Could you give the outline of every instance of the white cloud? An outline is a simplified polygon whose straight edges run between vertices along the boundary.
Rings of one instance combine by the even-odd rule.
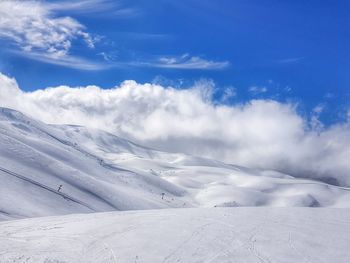
[[[325,109],[325,105],[324,104],[320,104],[316,106],[312,109],[310,120],[310,125],[314,131],[320,132],[321,131],[324,129],[324,125],[323,124],[320,120],[320,117],[322,113],[323,113]]]
[[[247,103],[230,106],[214,104],[210,98],[214,83],[202,81],[190,89],[183,90],[163,87],[155,84],[139,84],[134,81],[125,81],[119,87],[104,89],[94,86],[74,88],[63,86],[30,92],[21,91],[18,87],[16,81],[4,75],[0,75],[0,105],[16,109],[49,123],[69,123],[104,129],[146,145],[167,150],[184,152],[257,168],[274,169],[300,177],[313,177],[350,186],[350,122],[339,124],[316,131],[312,129],[310,123],[298,114],[295,105],[281,103],[271,100],[253,100]],[[314,114],[321,111],[316,110]]]
[[[277,63],[284,64],[288,64],[297,63],[305,59],[305,57],[294,57],[290,58],[286,58],[277,60],[274,61]]]
[[[31,52],[29,53],[21,53],[22,56],[39,61],[41,61],[50,64],[58,65],[75,69],[84,70],[88,70],[93,71],[107,69],[112,67],[114,66],[110,63],[103,62],[105,63],[91,61],[83,58],[70,55],[71,56],[64,56],[57,58],[53,59],[52,56],[42,53],[35,52]],[[14,51],[13,51],[13,53],[18,53]]]
[[[50,3],[48,5],[51,10],[62,11],[74,11],[87,13],[99,11],[104,11],[107,9],[114,8],[115,4],[111,1],[107,0],[84,0],[76,1],[78,0],[68,1],[64,1],[66,0],[58,2]]]
[[[70,55],[70,50],[74,40],[82,40],[90,48],[94,48],[94,38],[86,31],[84,26],[76,20],[70,17],[59,17],[55,15],[53,6],[45,2],[32,0],[25,1],[9,0],[2,0],[0,3],[0,38],[7,39],[17,47],[17,53],[36,59],[41,60],[55,64],[70,66],[76,68],[85,60]],[[91,70],[94,67],[88,66]],[[78,61],[81,63],[73,63]],[[87,63],[92,65],[92,62]]]
[[[151,60],[140,58],[139,61],[115,61],[115,57],[112,52],[100,52],[96,54],[109,63],[99,62],[75,56],[71,54],[72,47],[76,40],[84,42],[86,46],[92,49],[95,47],[95,43],[101,40],[101,36],[93,37],[87,30],[84,25],[72,17],[59,15],[63,12],[74,13],[78,12],[91,14],[104,12],[105,17],[106,13],[114,15],[112,17],[122,17],[125,15],[135,15],[138,11],[134,9],[124,8],[119,1],[105,0],[94,0],[74,1],[62,0],[53,2],[34,0],[0,0],[0,39],[6,39],[11,45],[11,52],[21,56],[44,62],[82,70],[99,70],[114,67],[128,67],[132,66],[145,67],[151,67],[175,69],[189,69],[218,70],[228,67],[230,63],[227,61],[214,61],[195,56],[184,55],[175,57],[161,57]],[[142,34],[142,36],[155,37],[161,35]]]
[[[263,86],[259,87],[261,86],[250,86],[248,90],[251,94],[256,95],[260,94],[265,93],[268,91],[267,87]]]
[[[92,14],[96,14],[101,13],[105,17],[109,15],[116,15],[119,17],[128,16],[132,16],[137,15],[139,11],[135,8],[125,7],[122,5],[121,1],[113,0],[62,0],[58,2],[48,3],[47,5],[50,10],[59,11],[67,11],[77,13],[82,13],[91,15]]]
[[[230,87],[227,87],[223,89],[223,93],[221,99],[224,102],[226,102],[235,97],[236,97],[237,93],[236,88],[232,86],[228,86]]]
[[[184,54],[180,56],[166,56],[160,57],[154,61],[143,62],[133,63],[134,65],[143,66],[155,67],[159,68],[180,69],[190,69],[213,70],[217,70],[226,68],[231,64],[227,61],[217,61],[207,60],[203,58],[196,56],[191,56],[188,54]]]

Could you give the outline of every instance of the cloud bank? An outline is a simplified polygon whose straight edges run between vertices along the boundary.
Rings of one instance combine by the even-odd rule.
[[[76,87],[63,86],[30,92],[21,91],[15,80],[4,75],[0,75],[0,106],[16,109],[28,115],[48,123],[63,124],[77,124],[106,130],[148,146],[170,151],[178,151],[213,158],[227,162],[256,168],[273,169],[300,177],[316,178],[336,184],[350,186],[350,123],[348,122],[325,128],[318,126],[315,130],[311,122],[299,116],[295,105],[282,103],[271,100],[253,100],[245,104],[229,105],[214,103],[211,97],[213,86],[213,82],[199,82],[191,88],[181,90],[153,84],[139,84],[134,81],[125,81],[120,86],[109,89],[102,89],[96,86]],[[316,122],[317,114],[313,114],[312,122]]]

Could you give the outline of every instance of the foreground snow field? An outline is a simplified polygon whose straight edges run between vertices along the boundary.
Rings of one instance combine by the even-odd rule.
[[[292,262],[327,262],[348,263],[350,259],[350,209],[309,208],[189,208],[187,209],[173,209],[85,214],[19,220],[0,223],[0,262],[56,263],[117,262],[238,262]]]

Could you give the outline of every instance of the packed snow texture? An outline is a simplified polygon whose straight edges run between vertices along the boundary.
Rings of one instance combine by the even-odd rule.
[[[348,263],[350,258],[350,210],[325,208],[316,209],[306,208],[211,208],[209,209],[174,209],[139,211],[101,213],[18,220],[0,223],[0,262],[54,263],[100,263],[117,262],[121,263],[140,262],[215,262],[256,263],[281,262],[286,263],[307,262],[330,263],[328,262]]]
[[[350,207],[350,193],[348,188],[340,187],[313,180],[296,178],[279,172],[267,170],[254,170],[217,161],[178,153],[168,153],[146,148],[101,130],[69,125],[48,125],[30,118],[20,112],[0,107],[0,219],[4,220],[8,219],[55,215],[122,210],[191,207],[271,206],[276,207],[306,206],[313,207]]]

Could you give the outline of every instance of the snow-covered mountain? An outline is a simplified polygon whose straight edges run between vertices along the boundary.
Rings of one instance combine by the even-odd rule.
[[[0,107],[0,220],[29,217],[123,210],[193,207],[238,206],[272,206],[276,207],[309,206],[350,207],[350,189],[306,179],[297,179],[291,176],[274,171],[254,170],[217,161],[178,153],[167,153],[141,146],[104,131],[69,125],[49,125],[28,117],[17,111]]]
[[[0,262],[34,263],[65,262],[269,262],[348,262],[349,226],[350,214],[348,209],[335,209],[330,207],[350,207],[350,189],[307,179],[296,178],[276,171],[255,170],[180,153],[169,153],[147,148],[101,130],[69,125],[49,125],[28,117],[17,111],[0,107],[0,221]],[[316,207],[329,207],[320,209],[304,208],[295,208],[295,206]],[[142,211],[114,211],[119,210],[138,210]],[[108,212],[88,214],[94,212]]]

